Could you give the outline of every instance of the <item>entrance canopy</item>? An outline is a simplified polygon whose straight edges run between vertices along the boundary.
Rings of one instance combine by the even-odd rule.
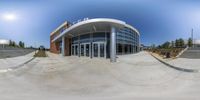
[[[114,19],[104,18],[97,18],[93,19],[90,19],[79,22],[75,24],[74,24],[68,28],[56,37],[50,42],[61,41],[62,37],[65,36],[69,35],[70,36],[78,36],[76,35],[80,34],[95,32],[101,32],[105,31],[106,32],[110,32],[111,28],[111,27],[122,28],[127,27],[137,32],[138,36],[139,34],[139,33],[136,29],[122,21]]]

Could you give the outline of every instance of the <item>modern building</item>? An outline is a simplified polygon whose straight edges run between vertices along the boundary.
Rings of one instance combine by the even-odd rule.
[[[61,54],[64,56],[77,56],[82,57],[82,56],[87,57],[94,58],[92,57],[106,58],[110,58],[111,62],[115,62],[117,57],[116,56],[116,55],[120,55],[136,53],[140,51],[140,34],[135,28],[128,24],[123,21],[107,18],[100,18],[90,19],[86,18],[83,20],[78,20],[78,22],[74,22],[72,25],[70,22],[65,22],[52,32],[50,36],[50,51],[54,53]]]

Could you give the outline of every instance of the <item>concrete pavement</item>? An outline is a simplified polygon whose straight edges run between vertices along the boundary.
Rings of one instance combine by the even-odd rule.
[[[141,52],[137,54],[118,56],[117,63],[110,63],[110,59],[98,59],[96,58],[92,59],[88,58],[70,57],[64,57],[54,54],[48,53],[48,57],[44,58],[37,58],[25,65],[16,70],[5,73],[0,75],[0,98],[4,100],[36,100],[64,100],[68,99],[73,100],[120,100],[124,99],[129,100],[137,99],[144,100],[161,100],[159,99],[166,100],[192,100],[190,99],[196,100],[200,99],[200,79],[200,73],[188,73],[180,71],[175,70],[164,65],[158,61],[146,52]]]

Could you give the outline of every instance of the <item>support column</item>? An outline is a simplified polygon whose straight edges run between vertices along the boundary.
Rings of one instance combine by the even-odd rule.
[[[65,56],[65,37],[63,35],[62,40],[62,52],[61,50],[62,56]]]
[[[81,53],[80,55],[81,51],[81,49],[80,45],[81,47],[80,42],[80,34],[78,34],[78,57],[80,57]]]
[[[112,26],[111,28],[110,39],[110,61],[112,62],[116,62],[116,28]]]

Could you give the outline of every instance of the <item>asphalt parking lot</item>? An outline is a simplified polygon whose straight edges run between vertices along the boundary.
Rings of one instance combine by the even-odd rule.
[[[23,56],[30,53],[34,51],[33,49],[0,49],[0,59],[6,58],[10,58],[14,57]]]

